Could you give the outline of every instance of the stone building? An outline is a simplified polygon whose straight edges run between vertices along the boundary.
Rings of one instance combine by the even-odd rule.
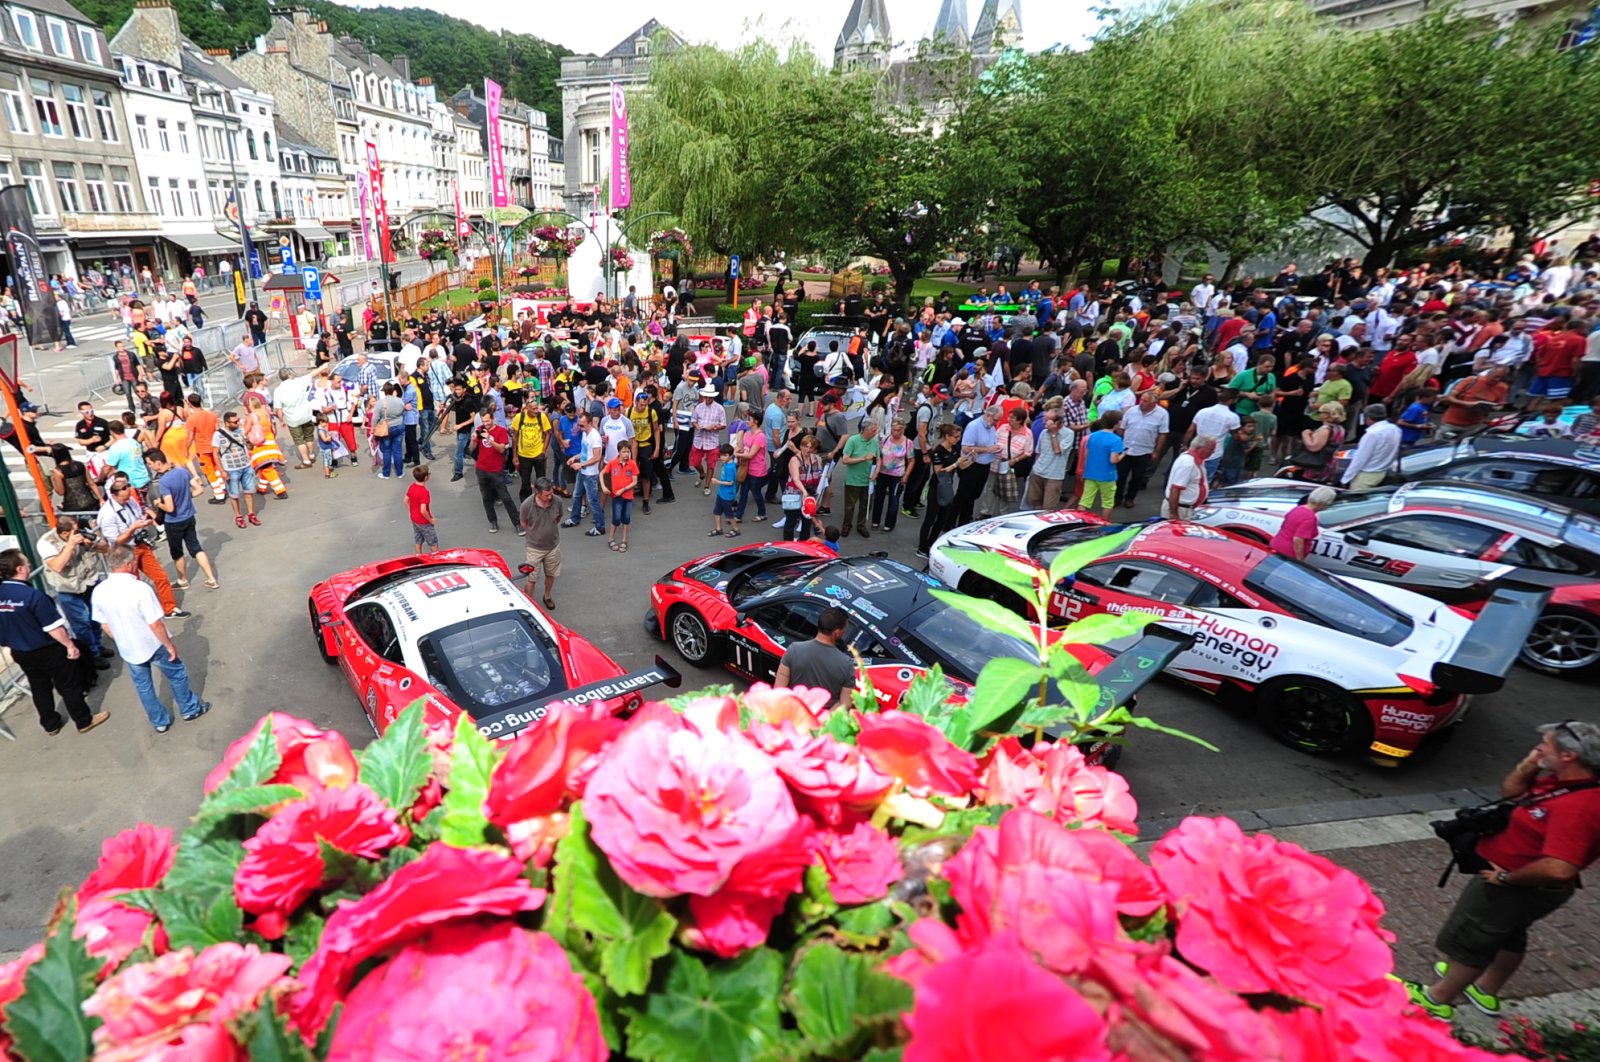
[[[512,204],[535,210],[550,206],[548,116],[510,97],[503,96],[500,109],[500,137],[510,196]],[[472,86],[465,86],[449,97],[449,103],[461,117],[472,123],[480,130],[486,155],[488,146],[486,101]],[[486,192],[485,207],[489,204]]]

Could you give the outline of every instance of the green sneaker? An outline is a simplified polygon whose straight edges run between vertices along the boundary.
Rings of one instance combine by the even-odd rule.
[[[1453,1019],[1455,1009],[1452,1005],[1435,1003],[1427,994],[1426,986],[1416,982],[1401,978],[1396,978],[1405,988],[1411,1003],[1433,1018],[1448,1022]]]
[[[1470,1003],[1486,1016],[1497,1017],[1501,1016],[1501,1005],[1499,997],[1483,991],[1475,984],[1469,984],[1465,990],[1465,994]],[[1434,969],[1437,975],[1443,977],[1449,968],[1446,962],[1441,961],[1434,964]]]

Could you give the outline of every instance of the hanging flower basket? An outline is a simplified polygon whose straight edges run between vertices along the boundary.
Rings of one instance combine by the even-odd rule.
[[[455,251],[455,242],[441,229],[428,229],[421,232],[418,243],[418,254],[425,260],[447,259]]]
[[[635,260],[628,248],[621,244],[614,244],[608,251],[608,257],[613,268],[622,271],[628,271],[634,268]]]
[[[686,266],[693,254],[692,244],[686,233],[680,228],[670,228],[652,233],[650,240],[650,250],[652,255],[659,258],[675,259]]]
[[[529,244],[529,253],[539,257],[567,258],[575,251],[580,241],[569,229],[553,225],[544,225],[533,230]]]

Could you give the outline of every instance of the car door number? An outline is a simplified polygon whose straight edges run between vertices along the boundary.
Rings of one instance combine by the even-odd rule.
[[[1392,577],[1401,577],[1411,572],[1417,566],[1412,562],[1382,556],[1372,551],[1358,551],[1347,562],[1357,568]]]
[[[763,666],[764,653],[748,640],[741,637],[736,636],[730,640],[731,662],[733,670],[759,678],[768,677]]]

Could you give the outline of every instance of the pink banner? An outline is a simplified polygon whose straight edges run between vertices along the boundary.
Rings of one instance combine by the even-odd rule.
[[[392,260],[392,239],[388,224],[387,206],[384,191],[383,175],[376,147],[372,141],[366,141],[365,146],[367,157],[367,174],[373,206],[373,216],[376,229],[380,263],[386,264]]]
[[[463,242],[461,246],[465,247],[465,242],[472,232],[471,225],[467,217],[463,212],[461,198],[458,185],[454,188],[455,208],[457,219],[457,235]]]
[[[631,202],[631,176],[629,168],[629,127],[626,101],[622,87],[616,83],[611,84],[612,103],[611,110],[611,153],[610,207],[612,211],[628,207]]]
[[[371,225],[369,215],[369,191],[368,180],[366,172],[360,172],[358,176],[358,184],[360,203],[361,233],[361,251],[365,261],[371,261],[374,257]]]
[[[511,205],[502,147],[502,141],[500,125],[501,87],[493,80],[485,79],[486,123],[491,183],[491,203],[495,208]]]

